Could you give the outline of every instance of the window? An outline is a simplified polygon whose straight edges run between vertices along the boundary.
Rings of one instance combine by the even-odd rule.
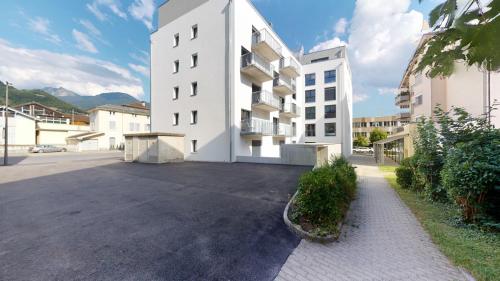
[[[312,60],[311,59],[311,64],[314,63],[322,62],[325,61],[329,60],[329,57],[323,57],[321,58],[316,59]]]
[[[247,110],[242,109],[241,112],[241,120],[243,121],[250,120],[251,118],[251,112]]]
[[[191,85],[191,96],[196,96],[198,93],[198,86],[197,82],[192,82]]]
[[[175,126],[179,125],[179,113],[174,113],[173,116],[173,125]]]
[[[109,139],[109,143],[111,148],[115,148],[114,147],[116,144],[116,138],[114,137],[110,137]]]
[[[194,39],[198,37],[198,25],[194,25],[193,27],[192,25],[191,32],[191,39]]]
[[[305,93],[305,102],[308,103],[315,102],[315,90],[306,90]]]
[[[179,97],[179,87],[174,87],[173,90],[173,97],[172,95],[173,100],[177,100]]]
[[[140,124],[139,123],[135,123],[135,131],[140,131]]]
[[[336,136],[336,123],[325,123],[325,136]]]
[[[315,85],[315,75],[314,73],[312,74],[306,74],[305,77],[305,86],[310,86]]]
[[[336,118],[336,105],[326,105],[325,108],[325,118]]]
[[[336,82],[336,70],[332,70],[328,71],[325,71],[324,73],[324,77],[325,83],[332,83]]]
[[[325,101],[332,101],[336,100],[336,89],[335,87],[331,87],[329,88],[325,88],[325,93],[324,91],[325,97]]]
[[[315,135],[315,124],[307,124],[305,125],[306,127],[306,136],[309,137],[314,137]]]
[[[180,38],[179,34],[178,33],[174,35],[173,43],[173,47],[175,47],[179,46]]]
[[[179,71],[179,60],[178,60],[174,62],[173,65],[173,71],[174,73],[178,73]]]
[[[145,131],[148,132],[151,130],[150,124],[145,124]]]
[[[192,153],[196,153],[197,151],[197,140],[191,140],[191,151]]]
[[[198,66],[198,54],[193,54],[191,58],[191,67],[193,68]]]
[[[315,112],[315,107],[306,107],[305,110],[305,119],[310,120],[310,119],[314,119],[316,118],[315,116],[316,110]]]
[[[129,123],[129,131],[134,131],[135,125],[134,123]]]
[[[198,118],[197,111],[191,111],[191,124],[197,124],[197,122]]]
[[[116,129],[116,121],[110,121],[109,124],[109,128],[112,132],[113,131]]]
[[[424,96],[420,95],[416,97],[415,100],[415,105],[421,105],[423,102],[423,97]]]
[[[296,137],[297,133],[296,126],[296,122],[292,122],[292,136],[295,137]]]

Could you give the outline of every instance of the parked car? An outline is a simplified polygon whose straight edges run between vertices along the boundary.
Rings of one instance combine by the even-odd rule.
[[[51,145],[38,145],[36,146],[31,148],[30,151],[30,152],[35,153],[42,153],[59,152],[66,152],[67,150],[66,148],[58,147]]]
[[[372,154],[374,152],[373,148],[369,147],[354,147],[353,150],[353,152],[357,153],[368,154]]]

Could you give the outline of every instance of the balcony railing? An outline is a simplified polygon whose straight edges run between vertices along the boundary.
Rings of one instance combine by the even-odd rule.
[[[264,58],[255,53],[247,53],[241,57],[241,71],[253,77],[261,82],[269,81],[269,80],[273,79],[274,66]]]
[[[272,36],[270,32],[264,29],[258,32],[254,32],[252,35],[252,50],[259,52],[263,56],[270,61],[276,60],[280,58],[282,53],[282,47],[278,41]]]
[[[252,106],[272,111],[278,110],[280,107],[280,102],[278,96],[270,92],[266,91],[257,91],[252,93]]]
[[[395,98],[395,105],[400,107],[401,108],[408,108],[410,103],[410,93],[406,91],[404,92],[400,92]]]
[[[47,117],[46,117],[39,117],[38,116],[37,121],[44,123],[61,124],[70,124],[70,119],[66,118]]]
[[[280,115],[293,118],[295,117],[299,117],[300,115],[300,107],[294,103],[286,103],[280,105]]]
[[[293,131],[292,126],[285,124],[281,124],[281,123],[279,124],[274,124],[273,127],[273,136],[278,137],[292,137],[293,135]]]
[[[273,131],[273,123],[268,120],[259,119],[255,118],[251,118],[251,119],[242,120],[241,123],[241,135],[254,135],[259,136],[268,135],[272,135]]]
[[[300,76],[300,67],[296,61],[290,57],[286,58],[281,58],[280,61],[280,73],[287,75],[294,78]]]
[[[273,80],[273,84],[274,90],[280,93],[285,94],[291,94],[295,93],[296,89],[296,84],[295,79],[286,76],[280,75],[279,77],[275,77]]]

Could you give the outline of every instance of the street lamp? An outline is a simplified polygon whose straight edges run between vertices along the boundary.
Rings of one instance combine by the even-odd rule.
[[[9,98],[8,95],[9,82],[6,82],[6,87],[5,102],[4,117],[5,121],[4,136],[4,166],[7,166],[8,164],[8,106],[9,106],[8,102]]]

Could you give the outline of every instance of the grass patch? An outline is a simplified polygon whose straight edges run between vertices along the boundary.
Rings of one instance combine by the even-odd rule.
[[[455,207],[448,204],[438,203],[429,201],[419,194],[409,190],[402,189],[396,182],[396,177],[394,172],[396,167],[382,166],[379,169],[384,173],[386,178],[392,187],[396,190],[400,197],[412,211],[425,229],[430,235],[433,241],[448,258],[456,265],[464,268],[470,272],[477,280],[499,280],[500,272],[500,233],[495,233],[485,232],[475,226],[462,224],[459,219],[460,215],[459,211]]]

